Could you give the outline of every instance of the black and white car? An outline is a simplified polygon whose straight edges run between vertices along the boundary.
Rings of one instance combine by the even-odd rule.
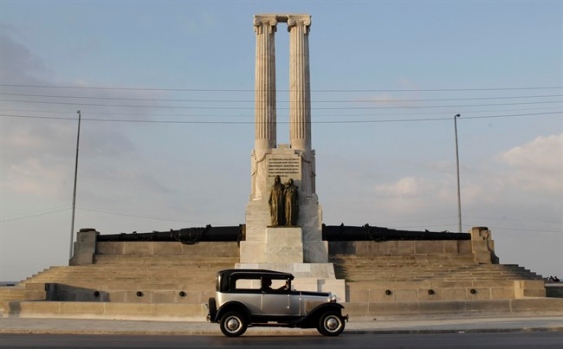
[[[210,298],[207,305],[209,310],[207,320],[213,323],[218,323],[223,334],[230,337],[239,336],[246,332],[247,327],[258,326],[274,326],[300,328],[316,328],[324,336],[337,336],[343,332],[348,316],[342,314],[343,306],[336,302],[336,296],[330,293],[321,292],[299,291],[294,290],[291,284],[294,278],[293,274],[269,270],[243,269],[229,269],[217,272],[216,287],[216,297]]]

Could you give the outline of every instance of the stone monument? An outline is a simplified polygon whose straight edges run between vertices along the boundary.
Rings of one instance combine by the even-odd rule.
[[[251,158],[251,192],[246,211],[246,241],[241,241],[239,268],[264,268],[290,272],[298,278],[296,285],[310,289],[332,291],[344,299],[344,280],[335,280],[333,264],[328,263],[328,244],[322,240],[322,211],[315,189],[315,152],[311,146],[311,118],[309,52],[308,40],[312,16],[304,14],[266,14],[254,16],[254,28],[256,36],[255,101],[255,143]],[[276,136],[276,85],[275,62],[275,35],[278,23],[286,23],[290,37],[289,57],[290,61],[290,127],[289,144],[278,144]]]

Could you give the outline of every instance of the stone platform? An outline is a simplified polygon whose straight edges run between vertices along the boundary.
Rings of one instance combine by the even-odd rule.
[[[239,247],[236,242],[225,243],[203,242],[192,245],[184,245],[178,242],[99,242],[89,255],[85,251],[81,259],[91,264],[51,267],[21,282],[15,287],[0,287],[0,301],[4,316],[110,318],[201,319],[206,312],[204,303],[215,293],[215,275],[218,270],[236,267],[264,267],[292,272],[298,277],[295,284],[298,289],[325,288],[318,280],[307,280],[306,276],[313,273],[318,277],[343,282],[347,295],[343,303],[350,316],[459,314],[492,313],[530,313],[563,312],[562,299],[546,297],[545,282],[541,276],[519,266],[492,263],[490,250],[488,263],[478,262],[487,259],[483,248],[473,248],[474,241],[408,241],[329,243],[330,261],[335,268],[328,268],[329,263],[288,263],[256,264],[240,263]]]

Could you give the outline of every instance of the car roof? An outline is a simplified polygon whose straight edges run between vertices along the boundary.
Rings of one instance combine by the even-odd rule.
[[[289,279],[293,280],[294,278],[293,274],[271,270],[263,269],[226,269],[218,272],[222,277],[229,277],[233,276],[237,278],[242,278],[259,279],[265,277],[276,279]]]

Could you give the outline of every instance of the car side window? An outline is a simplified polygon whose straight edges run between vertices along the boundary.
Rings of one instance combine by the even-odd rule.
[[[240,293],[289,293],[291,282],[289,279],[277,279],[267,275],[261,275],[260,278],[245,278],[243,275],[231,277],[230,283],[229,292]]]
[[[234,291],[241,292],[259,292],[261,287],[260,284],[260,280],[243,279],[239,279],[235,281],[235,287]]]

